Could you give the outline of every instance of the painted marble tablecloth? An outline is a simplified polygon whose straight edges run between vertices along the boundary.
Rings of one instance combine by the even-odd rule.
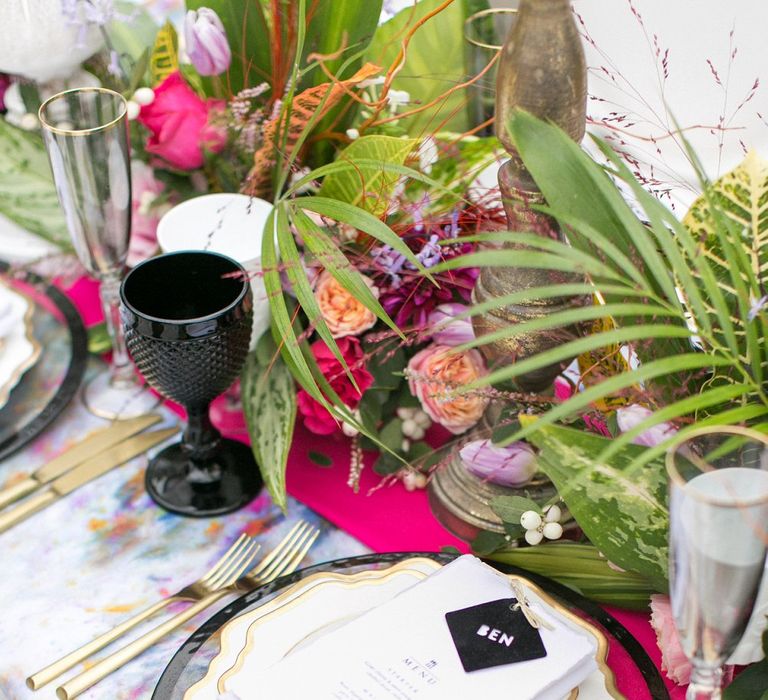
[[[212,519],[188,519],[166,513],[153,504],[144,491],[143,476],[147,457],[138,458],[87,485],[0,536],[0,696],[1,700],[54,699],[56,682],[34,693],[26,688],[24,678],[157,600],[202,575],[243,531],[258,536],[264,553],[277,543],[299,518],[318,525],[323,532],[304,563],[309,564],[368,552],[360,542],[339,530],[292,498],[285,517],[264,494],[236,514]],[[149,698],[163,669],[184,640],[219,607],[223,607],[231,599],[226,599],[81,696],[85,699],[136,700]],[[79,400],[75,400],[53,427],[27,449],[0,464],[0,486],[29,473],[97,427],[108,423],[87,413]],[[167,425],[172,425],[179,419],[167,409],[161,409]],[[88,372],[103,371],[103,365],[94,363]],[[144,626],[128,640],[147,630]]]

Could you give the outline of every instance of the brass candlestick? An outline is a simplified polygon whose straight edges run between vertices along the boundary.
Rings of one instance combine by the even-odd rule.
[[[501,50],[496,93],[496,133],[510,156],[501,168],[498,180],[510,231],[532,232],[561,239],[562,235],[555,220],[533,210],[532,205],[543,203],[542,195],[516,152],[507,129],[510,116],[518,107],[557,124],[578,143],[584,136],[586,119],[587,74],[583,48],[569,0],[520,0],[517,17]],[[496,496],[523,493],[537,500],[551,497],[556,491],[545,477],[536,478],[523,489],[511,489],[486,482],[469,473],[457,454],[449,465],[435,474],[429,486],[430,503],[436,515],[446,527],[463,539],[473,539],[481,529],[504,533],[502,522],[488,505]],[[548,287],[563,281],[564,273],[516,267],[483,268],[474,291],[475,301],[481,302],[522,290]],[[532,297],[524,303],[502,307],[473,318],[473,326],[478,336],[512,324],[517,324],[561,311],[584,302],[582,298],[543,299]],[[482,350],[490,367],[496,367],[529,357],[563,342],[563,331],[536,331],[484,345]],[[520,376],[515,383],[519,390],[532,392],[546,391],[562,368],[560,363]],[[498,420],[499,409],[492,406],[475,431],[474,437],[487,439]]]

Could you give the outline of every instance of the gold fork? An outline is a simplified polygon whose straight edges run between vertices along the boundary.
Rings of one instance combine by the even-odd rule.
[[[172,603],[182,601],[193,601],[203,599],[227,583],[233,570],[241,571],[240,565],[245,563],[245,568],[252,562],[260,546],[251,538],[243,533],[205,575],[193,583],[184,587],[174,594],[159,601],[57,661],[29,677],[26,682],[28,687],[34,690],[38,689],[88,657],[105,647],[130,630]]]
[[[161,638],[181,626],[200,612],[235,590],[250,590],[256,585],[261,585],[272,581],[283,575],[291,573],[297,568],[319,535],[319,529],[300,522],[276,548],[280,550],[278,554],[272,553],[251,572],[241,577],[244,567],[221,588],[198,601],[185,610],[159,625],[124,647],[99,661],[85,671],[66,682],[56,689],[57,697],[61,700],[71,700],[158,642]]]

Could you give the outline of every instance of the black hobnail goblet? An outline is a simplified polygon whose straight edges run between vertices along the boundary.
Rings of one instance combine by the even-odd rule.
[[[247,355],[252,328],[252,301],[250,285],[243,267],[230,258],[210,252],[188,251],[158,256],[136,266],[125,278],[121,287],[121,313],[129,354],[146,381],[164,396],[184,406],[188,415],[188,423],[181,442],[165,449],[152,459],[146,473],[146,488],[151,498],[164,509],[183,515],[201,517],[221,515],[242,508],[258,494],[262,484],[251,450],[241,443],[223,438],[210,422],[208,411],[210,402],[233,383]]]

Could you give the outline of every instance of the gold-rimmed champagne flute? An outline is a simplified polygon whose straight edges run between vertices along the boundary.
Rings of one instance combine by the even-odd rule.
[[[705,700],[721,698],[722,666],[737,646],[749,623],[764,574],[768,547],[768,436],[746,428],[723,426],[692,431],[669,449],[666,459],[670,483],[670,594],[673,614],[683,650],[693,665],[687,700]]]
[[[77,256],[88,272],[100,281],[100,297],[113,350],[109,372],[99,374],[85,386],[84,403],[92,413],[110,419],[135,417],[149,411],[159,401],[139,381],[129,360],[119,318],[119,287],[125,267],[130,238],[131,204],[130,153],[126,101],[119,93],[103,88],[78,88],[53,95],[40,106],[39,116],[59,199]]]

